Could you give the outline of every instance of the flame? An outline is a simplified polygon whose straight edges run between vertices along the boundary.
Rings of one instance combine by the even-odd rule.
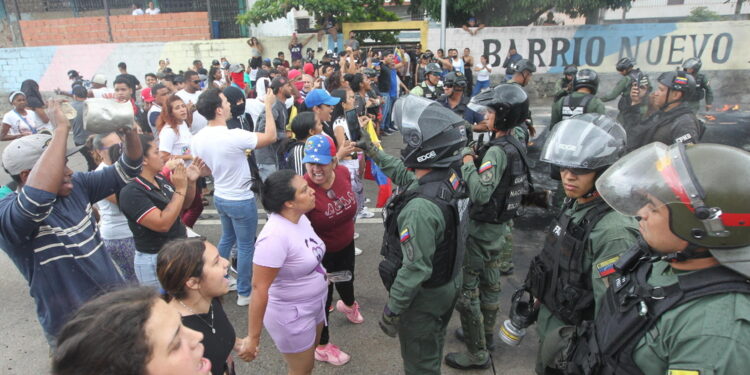
[[[716,121],[716,116],[710,115],[706,115],[703,117],[705,117],[707,121]]]
[[[721,107],[722,108],[717,109],[718,112],[733,111],[739,111],[741,108],[739,104],[733,104],[735,105],[727,104],[726,104]]]

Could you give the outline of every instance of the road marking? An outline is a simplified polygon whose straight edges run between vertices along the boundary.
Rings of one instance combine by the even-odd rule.
[[[198,220],[195,224],[195,226],[206,226],[221,225],[221,220]],[[357,220],[356,224],[383,224],[383,220],[380,218],[369,218],[367,219],[361,219]],[[262,225],[266,223],[267,220],[264,218],[258,218],[258,225]]]

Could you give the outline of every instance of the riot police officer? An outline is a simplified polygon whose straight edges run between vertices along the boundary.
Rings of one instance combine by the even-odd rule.
[[[401,152],[401,161],[376,148],[365,134],[363,142],[357,143],[402,190],[386,206],[384,242],[381,254],[384,258],[378,269],[389,294],[380,323],[381,329],[391,337],[399,336],[405,373],[415,375],[440,374],[442,352],[446,327],[452,314],[461,284],[460,273],[466,239],[467,209],[468,203],[463,182],[450,167],[460,160],[462,148],[466,145],[465,121],[435,102],[411,94],[398,100],[394,109],[394,118],[401,131],[405,145]]]
[[[555,92],[553,96],[553,101],[555,102],[574,91],[573,85],[573,81],[578,70],[577,65],[566,65],[563,71],[563,76],[556,82],[555,87]]]
[[[565,326],[579,326],[584,322],[593,319],[599,306],[598,301],[608,286],[608,278],[612,273],[612,264],[636,241],[637,233],[635,220],[615,212],[600,197],[594,185],[597,178],[625,152],[626,138],[624,129],[611,118],[598,114],[586,114],[561,121],[551,132],[542,150],[541,160],[559,167],[566,197],[563,210],[551,224],[542,252],[532,260],[524,287],[540,304],[537,323],[540,345],[536,369],[537,374],[557,374],[560,366],[554,355],[560,332]],[[504,340],[516,335],[508,334],[515,329],[506,322],[500,330]]]
[[[696,114],[700,108],[700,101],[705,99],[705,109],[710,112],[713,102],[713,91],[707,78],[700,70],[702,66],[701,60],[696,57],[686,59],[682,65],[683,70],[692,76],[693,76],[696,82],[696,88],[693,94],[687,100],[689,106]]]
[[[442,70],[437,63],[429,63],[425,68],[425,79],[418,85],[409,92],[414,95],[424,97],[428,99],[435,100],[439,98],[444,93],[443,86],[441,79]]]
[[[639,82],[643,79],[643,74],[640,69],[635,67],[635,62],[631,59],[627,57],[622,57],[616,64],[616,70],[623,76],[609,94],[600,97],[602,102],[608,102],[620,97],[618,104],[618,110],[621,112],[631,106],[631,102],[630,93],[634,82]],[[623,122],[622,117],[618,115],[618,121]]]
[[[646,92],[634,86],[631,92],[631,99],[632,105],[625,110],[622,115],[628,130],[628,148],[632,150],[653,142],[661,142],[669,145],[676,142],[691,143],[697,143],[703,133],[704,125],[690,109],[686,100],[693,95],[695,88],[695,81],[692,76],[682,71],[670,71],[661,74],[658,78],[658,86],[651,94],[648,101],[651,115],[647,116],[639,109],[639,104],[646,100]]]
[[[574,91],[555,102],[552,107],[551,114],[550,129],[558,122],[569,118],[576,115],[587,113],[594,113],[605,114],[606,110],[604,105],[599,99],[595,97],[599,84],[599,78],[597,73],[592,69],[582,69],[576,73],[572,82]]]
[[[489,350],[493,345],[493,333],[500,300],[500,252],[512,228],[507,223],[517,214],[523,197],[529,190],[529,170],[526,158],[526,145],[522,142],[523,133],[519,134],[513,131],[528,111],[529,103],[527,94],[517,85],[502,84],[489,91],[482,92],[473,98],[470,105],[486,118],[488,127],[494,134],[494,138],[476,151],[469,147],[464,149],[461,171],[468,188],[471,205],[470,212],[469,234],[463,266],[463,284],[456,308],[460,313],[462,330],[456,334],[466,343],[467,352],[449,353],[444,360],[449,366],[459,369],[482,369],[490,366]]]
[[[468,125],[467,130],[467,135],[468,139],[472,140],[474,126],[480,124],[485,119],[482,115],[469,108],[470,97],[467,93],[467,80],[463,73],[455,71],[448,72],[444,79],[445,94],[438,98],[437,101],[450,110],[467,121]]]
[[[569,359],[568,374],[618,375],[667,374],[693,375],[704,374],[723,375],[746,374],[750,365],[750,325],[748,319],[750,303],[750,194],[747,187],[750,182],[750,153],[729,146],[713,144],[689,145],[678,143],[668,146],[661,143],[653,143],[631,153],[610,168],[597,182],[598,192],[613,208],[640,221],[641,246],[634,247],[615,264],[620,273],[604,296],[595,321],[579,333]]]
[[[517,84],[523,87],[527,86],[531,81],[531,79],[537,68],[532,62],[527,59],[521,59],[512,65],[513,75],[511,79],[506,82],[509,83]]]

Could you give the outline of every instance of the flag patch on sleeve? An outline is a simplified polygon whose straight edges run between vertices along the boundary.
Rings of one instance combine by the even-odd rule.
[[[400,241],[401,243],[405,242],[410,239],[410,234],[408,228],[406,228],[400,232]]]
[[[668,371],[668,375],[701,375],[701,371],[697,370],[687,370],[669,369]]]
[[[488,170],[492,167],[492,165],[491,161],[485,161],[479,168],[478,173],[480,173],[480,174]]]
[[[615,271],[614,263],[620,258],[617,256],[606,260],[597,264],[596,267],[600,277],[604,277],[614,273]]]
[[[453,189],[456,190],[458,187],[460,182],[456,174],[452,174],[449,180]]]

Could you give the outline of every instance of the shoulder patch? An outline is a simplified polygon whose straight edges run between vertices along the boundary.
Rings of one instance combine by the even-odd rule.
[[[407,242],[410,238],[410,234],[408,228],[404,228],[400,233],[400,242],[402,243]]]
[[[491,161],[487,161],[480,165],[478,172],[480,174],[490,169],[493,165]]]
[[[453,173],[450,178],[449,180],[452,187],[455,190],[459,187],[460,181],[458,177],[455,173]]]
[[[485,173],[480,174],[480,181],[484,183],[490,183],[493,177],[493,173],[490,171]]]
[[[699,370],[685,370],[673,369],[669,369],[667,375],[701,375],[702,372]]]
[[[619,258],[619,256],[616,256],[599,263],[595,265],[600,277],[604,277],[613,274],[615,271],[614,264]]]

